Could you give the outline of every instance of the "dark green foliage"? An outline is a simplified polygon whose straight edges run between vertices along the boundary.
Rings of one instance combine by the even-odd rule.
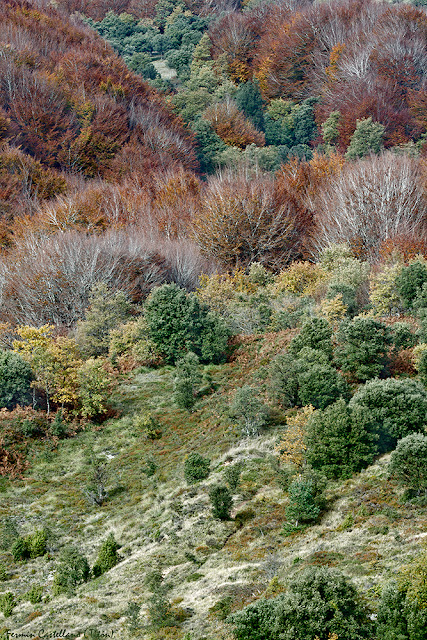
[[[412,597],[408,587],[410,587],[410,582],[390,582],[383,588],[378,611],[377,626],[377,637],[383,640],[425,640],[427,624],[427,608],[416,597]]]
[[[93,576],[98,577],[112,568],[120,561],[117,552],[119,546],[115,540],[112,532],[107,538],[103,544],[102,544],[98,554],[97,559],[92,569]]]
[[[358,408],[368,416],[376,433],[379,437],[379,451],[384,452],[393,449],[399,439],[403,438],[411,433],[423,431],[427,420],[427,392],[419,381],[411,379],[391,379],[383,380],[375,379],[360,387],[349,403],[351,409]]]
[[[404,303],[406,308],[411,309],[417,296],[422,291],[423,284],[427,282],[427,267],[423,262],[416,260],[408,265],[407,267],[403,267],[400,273],[396,279],[396,283],[397,289]]]
[[[245,385],[238,389],[235,394],[229,410],[230,417],[234,420],[240,428],[243,436],[251,437],[259,435],[261,429],[267,422],[269,415],[269,410],[259,396],[259,391],[249,385]]]
[[[82,555],[78,549],[72,546],[68,546],[63,548],[59,558],[59,563],[55,574],[53,590],[56,595],[63,593],[71,595],[75,592],[75,587],[87,581],[90,577],[90,568],[86,557]]]
[[[31,382],[34,376],[29,364],[23,360],[21,356],[11,351],[0,351],[0,408],[4,407],[10,410],[14,409],[18,405],[22,405],[29,404],[31,397]]]
[[[237,488],[240,482],[240,477],[243,467],[243,463],[236,463],[226,467],[223,474],[224,479],[230,488],[231,491],[236,491]]]
[[[179,407],[184,409],[191,410],[195,404],[196,398],[196,386],[201,384],[202,379],[199,368],[199,359],[196,354],[190,351],[181,359],[176,362],[176,376],[174,380],[174,400]]]
[[[43,593],[43,587],[40,585],[33,585],[26,595],[26,599],[32,604],[37,604],[41,602],[42,601]]]
[[[369,413],[357,407],[353,408],[348,407],[344,399],[340,399],[322,411],[317,411],[310,419],[307,426],[307,461],[316,469],[320,469],[328,477],[338,478],[347,477],[371,464],[377,451],[376,436],[374,432]]]
[[[263,107],[264,103],[257,82],[249,81],[240,85],[234,97],[235,102],[239,108],[249,119],[258,130],[262,131],[264,128],[264,122]]]
[[[196,140],[198,145],[197,150],[198,162],[199,160],[201,171],[204,173],[213,173],[217,166],[217,162],[218,154],[227,148],[225,144],[213,129],[212,125],[203,118],[200,118],[191,125],[191,126],[196,136]]]
[[[212,512],[214,517],[223,520],[230,520],[230,514],[233,503],[232,495],[229,488],[224,485],[216,485],[209,490],[209,494],[212,505]]]
[[[13,557],[15,561],[21,561],[26,560],[30,558],[30,552],[28,543],[26,538],[20,536],[13,544],[11,550]]]
[[[288,488],[289,504],[286,511],[286,517],[291,521],[295,521],[295,526],[298,526],[300,522],[304,523],[313,522],[318,518],[321,510],[320,501],[318,497],[317,487],[312,478],[301,475],[292,481]]]
[[[322,640],[327,640],[334,632],[340,638],[347,640],[359,640],[370,637],[372,628],[363,607],[359,604],[356,589],[343,575],[336,571],[322,567],[320,568],[309,568],[290,582],[288,593],[268,600],[261,599],[229,617],[228,621],[235,625],[234,633],[237,640],[277,640],[281,638],[288,640],[314,640],[315,636]]]
[[[313,364],[305,371],[301,372],[298,376],[298,382],[299,388],[298,393],[300,405],[305,406],[310,404],[319,409],[323,409],[332,403],[340,397],[349,397],[349,392],[348,385],[342,376],[331,366],[327,365]]]
[[[186,480],[188,484],[192,484],[208,477],[210,470],[210,460],[202,456],[198,453],[190,453],[186,459],[184,465],[184,475]]]
[[[392,452],[389,467],[389,473],[407,487],[419,493],[422,491],[427,491],[427,436],[422,433],[415,433],[407,436],[399,441],[395,450]]]
[[[49,431],[51,435],[55,437],[62,438],[66,437],[68,430],[68,426],[63,417],[63,413],[60,409],[55,415],[55,416],[49,427]]]
[[[402,322],[398,322],[393,324],[391,328],[392,334],[391,338],[393,346],[398,350],[402,349],[406,349],[415,346],[417,339],[413,332],[412,333],[411,327],[408,323]]]
[[[2,519],[0,527],[0,549],[5,550],[9,550],[12,546],[15,541],[19,538],[19,532],[17,527],[14,521],[11,517],[6,516],[6,517]]]
[[[294,356],[298,356],[299,352],[305,347],[309,347],[312,349],[323,351],[327,355],[329,359],[332,357],[332,329],[326,319],[314,317],[304,323],[299,334],[291,340],[289,347],[289,353]]]
[[[318,349],[303,346],[296,359],[288,353],[277,356],[273,362],[271,369],[271,388],[274,396],[283,407],[304,406],[310,404],[317,408],[323,409],[340,397],[349,398],[349,390],[347,382],[331,365],[325,352]]]
[[[30,559],[45,555],[46,551],[46,544],[49,536],[45,530],[38,530],[31,535],[24,537],[19,537],[12,546],[11,551],[15,560],[17,561]]]
[[[354,379],[362,382],[384,373],[388,360],[388,348],[391,343],[391,331],[385,324],[373,318],[367,317],[357,317],[352,320],[344,321],[340,326],[336,336],[338,345],[335,351],[335,360],[343,371],[350,374]]]
[[[39,530],[34,533],[26,538],[30,554],[30,558],[34,558],[42,556],[46,554],[47,550],[46,546],[48,538],[48,534],[46,530]]]
[[[127,620],[127,624],[128,628],[131,633],[137,631],[139,628],[139,617],[141,606],[135,602],[129,602],[125,613]]]
[[[86,471],[86,483],[83,489],[83,491],[88,501],[92,504],[100,506],[108,499],[108,492],[106,486],[109,476],[107,465],[105,459],[98,457],[90,446],[85,453]]]
[[[145,316],[149,329],[150,336],[167,362],[172,364],[189,350],[194,351],[203,362],[220,362],[224,359],[229,333],[224,321],[217,315],[208,311],[207,306],[200,304],[196,296],[192,294],[188,295],[185,291],[174,284],[168,284],[157,288],[152,291],[145,305]]]
[[[280,403],[285,408],[291,408],[298,405],[298,379],[295,364],[295,357],[287,353],[276,356],[272,363],[270,368],[271,376],[271,381],[270,388],[274,399]]]
[[[105,284],[99,284],[93,287],[89,301],[89,307],[85,315],[85,319],[78,322],[76,335],[77,341],[83,354],[88,357],[95,357],[108,354],[109,344],[109,335],[111,330],[124,323],[130,317],[131,306],[125,293],[121,291],[112,292]]]
[[[6,617],[10,617],[17,603],[16,602],[14,594],[11,592],[8,592],[0,594],[0,610],[4,615]]]

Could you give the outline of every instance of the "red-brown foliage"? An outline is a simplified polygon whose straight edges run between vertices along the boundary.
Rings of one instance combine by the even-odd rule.
[[[204,113],[204,118],[210,122],[217,135],[228,145],[244,149],[248,145],[253,143],[259,146],[264,146],[265,142],[265,138],[263,133],[259,132],[237,107],[233,101],[227,100],[226,102],[215,104],[208,108]]]
[[[89,177],[107,176],[114,179],[133,172],[146,172],[182,165],[188,168],[196,167],[193,138],[159,95],[128,69],[110,47],[87,28],[64,20],[53,9],[35,10],[33,6],[17,0],[4,0],[2,7],[0,73],[0,100],[1,116],[10,119],[11,140],[25,152],[51,167],[80,172]]]
[[[257,261],[273,269],[281,269],[290,261],[304,256],[307,241],[311,231],[312,217],[310,213],[293,195],[278,185],[272,177],[252,174],[248,171],[242,169],[235,173],[226,172],[210,180],[203,198],[201,211],[194,221],[193,234],[204,254],[214,259],[227,269],[246,267],[252,262]]]

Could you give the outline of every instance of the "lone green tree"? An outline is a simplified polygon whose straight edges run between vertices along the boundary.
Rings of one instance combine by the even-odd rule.
[[[427,494],[427,436],[422,433],[415,433],[407,436],[399,441],[395,450],[392,452],[389,467],[389,473],[399,481],[403,485],[419,494],[423,492]]]
[[[381,123],[372,121],[372,117],[360,120],[357,120],[356,128],[350,140],[350,143],[346,153],[346,159],[354,159],[361,158],[371,153],[379,154],[383,148],[383,139],[385,128]]]

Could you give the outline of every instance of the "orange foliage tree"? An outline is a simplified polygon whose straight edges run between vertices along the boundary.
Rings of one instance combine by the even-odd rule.
[[[252,262],[259,262],[273,269],[279,269],[292,260],[302,256],[305,250],[305,243],[311,231],[312,218],[309,212],[290,193],[278,188],[274,179],[268,176],[252,175],[248,170],[242,169],[237,172],[225,172],[216,177],[210,179],[202,201],[200,213],[195,218],[193,226],[193,236],[205,254],[215,259],[227,269],[231,269],[241,266],[246,267]]]

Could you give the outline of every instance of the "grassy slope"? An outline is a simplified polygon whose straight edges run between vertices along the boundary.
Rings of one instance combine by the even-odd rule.
[[[173,369],[141,370],[123,381],[114,400],[122,414],[96,431],[82,433],[52,449],[44,442],[34,447],[31,468],[24,480],[1,484],[0,517],[13,514],[20,526],[22,535],[47,525],[54,534],[50,556],[14,564],[10,554],[0,555],[0,562],[7,566],[10,577],[0,588],[22,597],[34,583],[44,586],[44,596],[50,594],[56,558],[62,544],[73,542],[94,562],[100,544],[111,531],[120,545],[121,562],[108,573],[78,588],[76,597],[57,596],[35,606],[22,599],[9,619],[0,619],[0,624],[12,630],[37,635],[38,630],[65,629],[76,634],[92,626],[104,632],[115,630],[117,638],[130,638],[125,612],[129,602],[142,604],[140,622],[146,621],[146,607],[149,595],[143,581],[148,570],[160,565],[172,589],[168,595],[183,620],[181,627],[152,633],[139,629],[135,638],[179,638],[191,631],[191,638],[230,639],[230,631],[211,608],[222,600],[222,610],[237,609],[266,592],[277,593],[289,575],[310,563],[336,566],[352,578],[374,608],[377,595],[375,587],[418,553],[426,539],[427,509],[400,502],[401,491],[387,479],[387,455],[361,474],[343,483],[332,483],[327,487],[328,508],[319,523],[287,538],[282,532],[287,498],[277,482],[277,463],[274,448],[284,417],[278,412],[269,431],[259,438],[242,441],[236,428],[224,414],[235,387],[252,380],[265,392],[263,369],[271,357],[289,341],[289,332],[245,339],[236,349],[232,362],[212,369],[216,391],[198,402],[192,415],[177,409],[171,402]],[[211,517],[207,488],[220,479],[226,464],[240,460],[245,463],[233,513],[251,508],[256,514],[241,528],[234,522],[219,522]],[[108,461],[110,498],[102,507],[89,506],[83,492],[87,472],[83,452],[89,444]],[[212,473],[206,481],[188,488],[181,473],[185,455],[196,450],[212,459]],[[137,416],[150,409],[163,425],[163,438],[151,442],[137,428]],[[155,476],[147,477],[143,470],[149,457],[159,465]]]

